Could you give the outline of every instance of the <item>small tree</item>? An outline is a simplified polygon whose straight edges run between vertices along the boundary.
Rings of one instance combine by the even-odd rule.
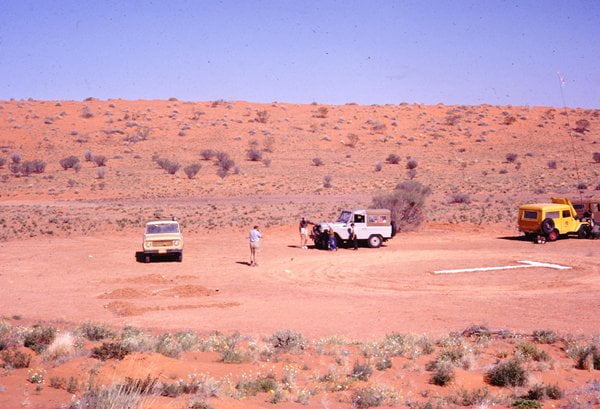
[[[99,167],[101,167],[106,166],[107,159],[105,156],[101,155],[95,155],[92,157],[92,161]]]
[[[262,152],[258,149],[254,147],[253,147],[247,150],[247,159],[251,161],[261,161],[262,159]]]
[[[316,117],[319,118],[326,118],[328,114],[328,108],[323,106],[322,106],[318,108],[317,111]]]
[[[399,163],[401,158],[397,154],[393,154],[393,152],[391,155],[390,153],[386,159],[387,162],[391,164],[397,164]]]
[[[392,192],[380,194],[374,197],[371,206],[373,208],[382,208],[391,210],[391,217],[398,227],[404,229],[409,230],[414,229],[419,226],[423,219],[423,212],[426,198],[431,192],[430,188],[417,181],[411,180],[399,183]]]
[[[408,160],[406,164],[406,169],[412,170],[417,168],[418,164],[417,160],[413,158],[412,158]]]
[[[347,137],[348,141],[346,144],[348,146],[354,148],[358,142],[359,140],[359,136],[353,133],[349,133]]]
[[[202,160],[211,160],[214,156],[215,158],[216,153],[214,150],[210,149],[205,149],[200,152],[200,156],[204,159]]]
[[[59,162],[62,168],[65,170],[72,168],[81,160],[75,156],[72,155],[60,160]]]
[[[184,169],[184,171],[188,178],[191,179],[198,173],[201,168],[201,165],[197,163],[196,163],[188,165]]]
[[[579,119],[581,120],[576,121],[576,126],[574,130],[579,133],[584,133],[587,131],[589,131],[590,122],[588,120],[584,119]]]

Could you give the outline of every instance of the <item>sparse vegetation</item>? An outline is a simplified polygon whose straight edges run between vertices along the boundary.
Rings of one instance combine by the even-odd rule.
[[[397,164],[399,163],[401,159],[399,155],[395,154],[391,153],[393,154],[389,154],[385,161],[390,164]]]
[[[592,154],[592,158],[595,163],[600,163],[600,152],[595,152]]]
[[[326,188],[331,188],[332,186],[332,177],[328,175],[325,175],[323,179],[323,187]]]
[[[506,162],[510,163],[514,163],[518,157],[518,154],[514,153],[509,153],[505,155]]]
[[[96,165],[96,166],[101,167],[106,166],[107,159],[106,156],[102,155],[93,155],[92,160]]]
[[[465,193],[452,193],[448,199],[448,203],[451,204],[468,204],[471,202],[470,195]]]
[[[320,166],[325,165],[320,157],[316,157],[312,159],[312,164],[317,167]]]

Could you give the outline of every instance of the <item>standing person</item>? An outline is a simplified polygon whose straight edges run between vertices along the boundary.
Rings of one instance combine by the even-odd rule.
[[[262,235],[259,230],[257,225],[255,225],[249,234],[249,240],[251,256],[250,266],[258,266],[256,259],[256,253],[260,246],[260,240],[262,239]]]
[[[308,249],[308,232],[307,228],[309,224],[314,224],[304,218],[306,217],[302,217],[300,222],[299,224],[299,228],[301,243],[301,248],[306,249]]]
[[[335,233],[332,227],[330,225],[328,232],[328,238],[329,250],[332,251],[337,251],[337,247],[336,242]]]
[[[358,250],[358,245],[357,236],[355,230],[355,224],[353,223],[351,223],[349,231],[349,238],[352,242],[353,244],[354,250]]]

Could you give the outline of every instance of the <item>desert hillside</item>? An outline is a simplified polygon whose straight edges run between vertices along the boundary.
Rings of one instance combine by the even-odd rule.
[[[0,195],[2,207],[0,237],[6,238],[139,228],[149,217],[177,215],[189,231],[198,231],[223,226],[243,227],[255,221],[268,225],[292,224],[301,213],[313,218],[332,217],[340,208],[368,206],[374,193],[390,190],[404,179],[415,179],[431,188],[426,215],[428,221],[471,224],[498,223],[514,226],[514,211],[520,201],[543,201],[554,195],[579,197],[579,187],[585,197],[597,194],[599,168],[592,158],[599,140],[600,110],[562,109],[545,107],[417,105],[413,104],[361,106],[351,103],[339,106],[216,101],[212,102],[99,100],[91,98],[81,101],[50,101],[20,100],[0,101]]]

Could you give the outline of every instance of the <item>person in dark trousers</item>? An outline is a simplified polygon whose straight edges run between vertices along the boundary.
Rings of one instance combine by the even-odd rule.
[[[355,227],[354,223],[351,223],[349,231],[349,239],[352,241],[354,250],[358,250],[358,243],[357,236],[355,231]]]

